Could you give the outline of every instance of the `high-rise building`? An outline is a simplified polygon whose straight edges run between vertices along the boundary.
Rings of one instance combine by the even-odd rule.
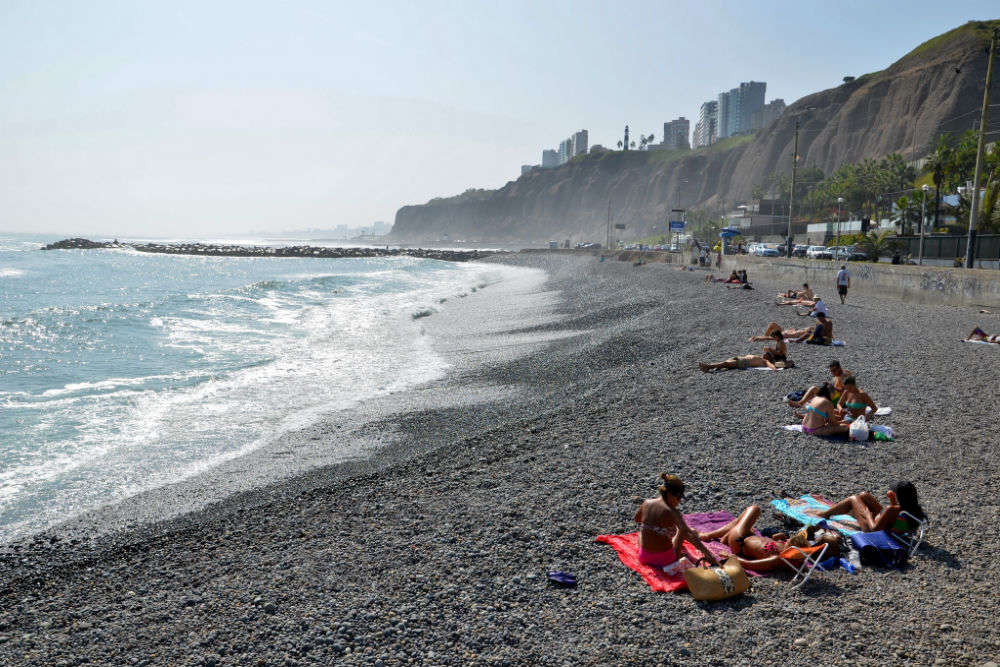
[[[585,154],[588,152],[589,135],[588,130],[583,129],[573,134],[573,156]]]
[[[719,139],[729,137],[730,118],[732,114],[731,101],[731,95],[732,91],[727,92],[723,92],[718,95],[717,108],[717,135]]]
[[[690,130],[690,122],[682,116],[674,120],[664,123],[662,146],[667,149],[686,149],[690,148],[689,138]]]
[[[559,164],[561,165],[566,163],[573,156],[572,149],[572,138],[568,138],[560,142],[558,152]]]
[[[772,124],[777,118],[781,116],[786,107],[783,99],[778,98],[765,105],[758,111],[752,114],[750,122],[750,130],[755,131],[760,130]]]
[[[741,83],[738,90],[739,104],[738,120],[735,131],[729,134],[744,133],[752,131],[752,118],[753,114],[763,109],[766,89],[766,82],[759,82],[752,81]]]
[[[557,150],[549,149],[544,149],[542,152],[542,162],[541,166],[544,168],[553,168],[559,166],[559,154]]]
[[[752,81],[741,83],[739,87],[719,94],[718,99],[718,138],[723,138],[748,132],[754,129],[752,122],[753,114],[760,111],[764,106],[766,83]]]
[[[696,148],[710,145],[715,142],[718,138],[719,105],[718,101],[711,100],[703,103],[700,108],[698,121],[696,124],[692,145]]]

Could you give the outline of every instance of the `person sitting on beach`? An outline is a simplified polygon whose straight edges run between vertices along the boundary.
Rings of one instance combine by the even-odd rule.
[[[744,269],[738,272],[739,276],[740,282],[744,284],[748,284],[749,282],[747,271]]]
[[[771,337],[774,342],[774,346],[763,346],[762,356],[767,360],[774,362],[783,362],[787,360],[787,348],[782,331],[773,331]]]
[[[833,341],[833,323],[822,311],[816,314],[817,322],[815,327],[796,331],[794,336],[790,331],[785,338],[792,342],[805,342],[810,344],[825,345],[831,345]]]
[[[717,283],[721,282],[722,283],[735,284],[740,282],[737,272],[733,270],[728,278],[725,279],[721,278],[715,278],[713,274],[707,274],[705,281],[707,283]]]
[[[768,571],[787,564],[779,557],[786,549],[793,546],[803,548],[828,544],[826,556],[839,555],[840,533],[831,529],[812,526],[802,529],[790,536],[785,533],[775,533],[771,538],[754,534],[753,527],[760,515],[761,510],[758,506],[752,505],[744,510],[738,517],[716,530],[699,534],[700,540],[717,540],[727,545],[743,566],[758,571]]]
[[[825,315],[828,315],[827,307],[820,297],[816,297],[815,301],[812,305],[811,309],[807,312],[802,312],[796,309],[797,315],[805,317],[803,316],[817,317],[821,313]]]
[[[996,335],[989,335],[980,328],[976,327],[965,340],[968,341],[974,341],[994,343],[1000,344],[1000,334]]]
[[[640,563],[654,567],[663,567],[677,561],[685,539],[692,544],[714,565],[718,565],[718,561],[698,537],[698,533],[689,528],[677,508],[683,499],[685,492],[685,485],[678,476],[661,473],[663,483],[659,487],[659,496],[643,501],[636,513],[634,519],[639,525],[638,548],[638,559]]]
[[[844,380],[853,375],[851,371],[842,368],[838,360],[831,360],[828,367],[832,376],[831,400],[835,402],[839,400],[844,388]],[[795,407],[802,407],[815,396],[820,387],[818,386],[812,386],[805,392],[800,400],[796,401],[788,400],[788,405]]]
[[[814,300],[814,295],[811,289],[808,285],[808,283],[803,283],[801,291],[793,289],[783,293],[779,293],[778,296],[787,299],[805,299],[810,301]]]
[[[805,411],[801,413],[795,412],[796,416],[802,418],[802,433],[819,436],[836,436],[849,434],[849,426],[841,422],[835,410],[835,405],[831,398],[831,389],[829,383],[824,383],[805,406]]]
[[[843,379],[843,390],[837,405],[837,412],[841,419],[854,419],[866,413],[870,408],[872,416],[878,409],[877,405],[867,393],[857,388],[855,376],[849,376]]]
[[[810,515],[823,519],[829,519],[834,516],[846,514],[852,516],[857,522],[863,532],[873,532],[885,530],[897,533],[909,533],[917,527],[912,519],[900,516],[901,512],[906,512],[920,521],[926,520],[926,515],[919,503],[917,492],[914,485],[910,482],[901,481],[896,483],[887,493],[889,505],[884,507],[870,492],[865,491],[849,497],[822,511],[806,510]]]

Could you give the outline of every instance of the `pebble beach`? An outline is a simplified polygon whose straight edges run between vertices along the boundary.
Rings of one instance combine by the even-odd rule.
[[[970,307],[913,304],[854,293],[842,307],[832,285],[813,285],[826,299],[842,349],[788,343],[796,368],[778,372],[746,370],[702,374],[696,364],[760,351],[762,344],[747,342],[772,320],[789,327],[813,322],[773,303],[775,292],[795,286],[754,281],[754,292],[704,284],[705,272],[555,253],[519,253],[483,260],[546,270],[556,313],[507,333],[543,340],[522,354],[468,356],[431,390],[472,400],[412,405],[345,429],[334,416],[288,436],[288,451],[348,436],[382,441],[366,458],[314,469],[236,494],[194,512],[115,530],[92,531],[78,523],[0,547],[0,665],[510,665],[705,664],[985,665],[999,661],[1000,508],[996,389],[1000,380],[1000,347],[959,342],[976,326],[998,334],[1000,316]],[[748,593],[724,602],[698,603],[687,594],[655,594],[597,535],[632,532],[637,499],[654,496],[660,472],[675,473],[687,482],[684,513],[764,507],[761,526],[782,524],[766,505],[781,494],[820,493],[835,500],[868,489],[881,499],[894,481],[912,480],[931,522],[926,543],[903,570],[831,571],[795,591],[784,575],[754,579]],[[858,377],[858,385],[894,412],[887,420],[898,440],[864,443],[820,439],[780,429],[796,421],[781,396],[827,379],[826,364],[835,357]],[[474,317],[487,289],[423,319],[431,329]],[[571,571],[580,581],[576,589],[553,588],[545,577],[549,570]]]

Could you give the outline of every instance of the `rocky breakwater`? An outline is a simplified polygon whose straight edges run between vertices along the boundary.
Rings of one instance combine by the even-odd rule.
[[[81,238],[61,240],[46,246],[42,250],[67,249],[129,248],[140,252],[189,255],[239,257],[298,257],[321,258],[363,258],[397,256],[406,256],[447,261],[470,261],[507,251],[483,250],[463,250],[408,248],[353,247],[293,246],[281,247],[184,243],[159,244],[155,243],[140,244],[111,242],[97,242]]]
[[[93,241],[85,238],[71,238],[55,242],[47,245],[40,249],[45,250],[72,249],[88,249],[107,248],[122,247],[118,242]]]

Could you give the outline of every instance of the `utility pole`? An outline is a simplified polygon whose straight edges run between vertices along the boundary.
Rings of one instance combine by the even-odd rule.
[[[994,27],[990,45],[983,102],[981,114],[975,169],[971,195],[970,214],[965,267],[974,268],[976,223],[979,196],[978,195],[982,167],[985,137],[987,130],[993,63],[995,57],[997,42],[1000,37],[1000,29]]]
[[[610,253],[611,249],[611,200],[609,196],[608,211],[607,219],[606,236],[606,247]]]
[[[794,128],[793,158],[791,184],[790,185],[790,194],[787,229],[787,248],[786,257],[791,259],[793,246],[792,241],[792,221],[795,187],[797,166],[798,152],[798,143],[799,119],[796,117]]]

